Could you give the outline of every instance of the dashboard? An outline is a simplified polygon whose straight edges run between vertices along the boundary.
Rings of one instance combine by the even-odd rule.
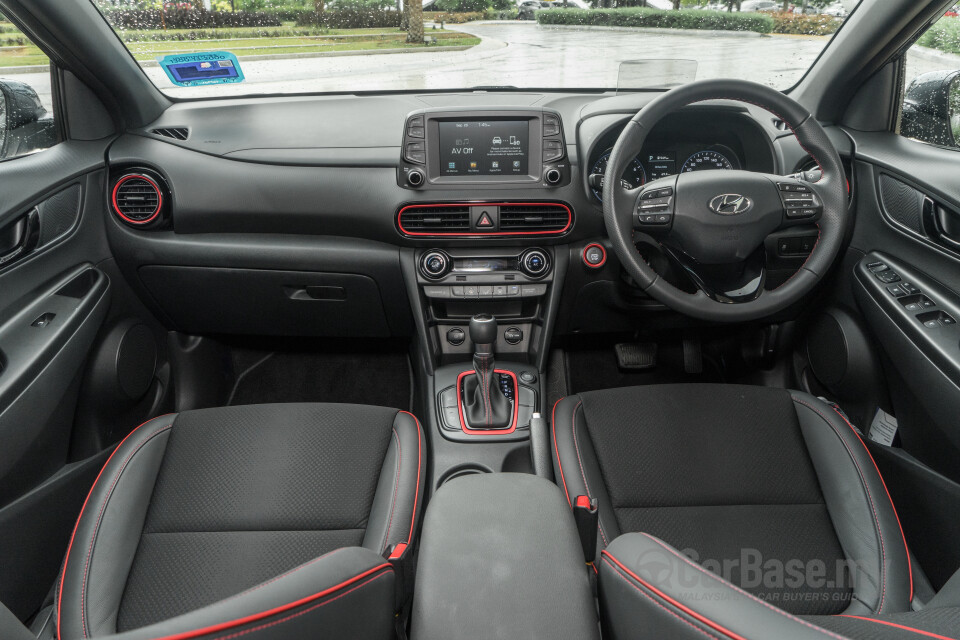
[[[629,330],[640,317],[651,323],[664,308],[628,285],[606,238],[599,187],[608,154],[626,124],[657,93],[557,93],[476,91],[460,93],[316,96],[177,102],[150,126],[121,135],[108,150],[109,174],[104,184],[108,238],[120,270],[168,327],[188,333],[361,336],[422,335],[435,364],[470,351],[463,338],[467,318],[482,310],[504,320],[498,350],[534,361],[545,353],[550,335],[584,331]],[[751,105],[719,101],[688,107],[661,120],[621,180],[632,186],[681,171],[742,169],[787,174],[803,168],[811,159],[771,115]],[[770,239],[770,273],[788,277],[800,266],[817,232],[795,227],[794,237]],[[843,156],[853,153],[847,136],[836,127],[827,131]]]

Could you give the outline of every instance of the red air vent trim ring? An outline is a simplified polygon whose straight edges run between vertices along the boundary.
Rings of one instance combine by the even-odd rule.
[[[127,174],[120,178],[115,185],[112,192],[112,203],[115,213],[128,223],[136,225],[144,225],[154,220],[159,215],[163,205],[163,198],[162,191],[156,181],[149,177],[143,174]],[[122,213],[117,202],[117,195],[120,186],[126,182],[133,179],[142,179],[149,183],[156,191],[158,198],[158,203],[154,212],[147,218],[143,220],[135,220],[130,218]]]

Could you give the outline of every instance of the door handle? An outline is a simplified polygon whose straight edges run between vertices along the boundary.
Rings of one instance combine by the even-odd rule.
[[[39,210],[35,208],[0,232],[0,269],[24,257],[36,248],[39,241],[40,231]]]
[[[956,251],[960,251],[960,215],[942,206],[929,197],[925,197],[923,201],[922,216],[922,224],[925,234],[932,240],[943,246]]]

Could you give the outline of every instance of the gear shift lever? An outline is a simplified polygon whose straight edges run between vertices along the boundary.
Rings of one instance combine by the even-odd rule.
[[[488,355],[492,358],[498,331],[498,324],[496,318],[487,314],[477,314],[471,318],[469,326],[469,334],[475,350],[475,361],[477,355],[483,354]]]
[[[472,376],[467,376],[463,382],[463,405],[464,416],[469,427],[473,429],[503,429],[509,427],[512,416],[512,406],[500,387],[498,377],[495,371],[494,348],[498,333],[496,317],[486,314],[478,314],[471,318],[469,329],[470,338],[474,345],[474,353],[473,360],[475,372]]]

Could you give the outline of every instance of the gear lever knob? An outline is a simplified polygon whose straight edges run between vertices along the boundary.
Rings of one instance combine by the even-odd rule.
[[[471,341],[475,346],[475,350],[489,353],[493,351],[493,346],[496,342],[498,333],[498,326],[496,318],[488,314],[477,314],[472,317],[469,324],[469,333]]]

